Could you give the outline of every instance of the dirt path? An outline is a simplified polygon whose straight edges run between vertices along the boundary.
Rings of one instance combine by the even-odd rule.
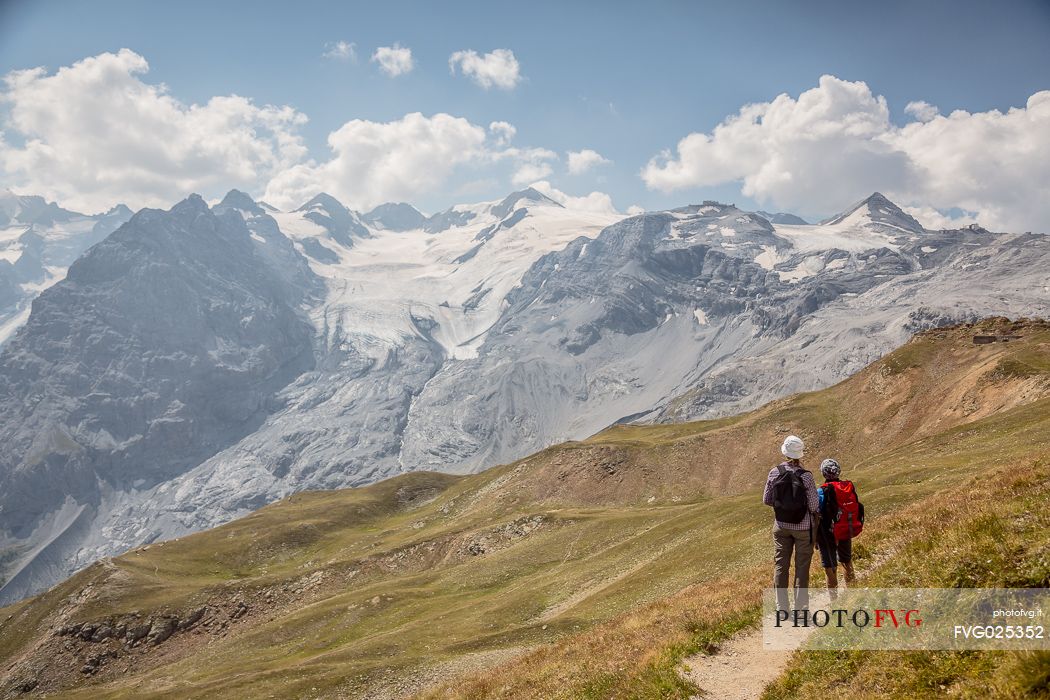
[[[768,651],[763,648],[763,639],[761,629],[740,633],[724,644],[716,654],[710,656],[699,654],[686,658],[683,662],[686,668],[683,675],[703,690],[701,697],[723,700],[753,700],[760,697],[765,687],[779,676],[786,666],[791,653],[784,651]]]

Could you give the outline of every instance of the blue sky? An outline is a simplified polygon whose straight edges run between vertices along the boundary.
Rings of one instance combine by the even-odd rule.
[[[496,120],[514,124],[516,147],[545,149],[558,155],[544,179],[573,196],[596,190],[610,194],[617,207],[663,208],[711,197],[764,207],[793,208],[811,216],[833,212],[870,183],[864,178],[820,204],[817,198],[752,187],[750,197],[741,192],[741,177],[685,176],[656,188],[639,176],[650,159],[671,148],[690,133],[707,134],[747,103],[766,103],[783,93],[796,98],[828,73],[844,81],[862,81],[875,96],[884,96],[892,124],[901,126],[913,118],[903,111],[908,102],[925,101],[945,115],[958,108],[973,113],[1024,107],[1029,97],[1050,86],[1050,2],[527,2],[242,3],[70,2],[39,0],[0,4],[0,73],[42,66],[50,73],[88,57],[128,48],[149,62],[149,70],[137,77],[149,85],[165,84],[168,95],[185,105],[206,103],[214,96],[240,94],[258,105],[288,105],[309,120],[295,129],[312,159],[329,159],[328,135],[353,118],[386,124],[416,111],[428,117],[443,112],[482,127]],[[517,161],[507,157],[484,169],[466,163],[434,183],[411,190],[413,203],[430,211],[460,200],[494,198],[514,188],[510,180]],[[501,48],[510,50],[520,65],[520,82],[512,89],[485,89],[449,68],[449,55],[470,48],[482,54]],[[906,192],[890,181],[883,188],[945,212],[957,206],[978,216],[995,208],[976,199],[951,203],[949,191],[933,196],[914,186]],[[411,49],[414,69],[406,74],[389,78],[369,59],[376,47],[396,44]],[[612,162],[578,175],[566,173],[566,152],[593,149]],[[358,61],[325,59],[326,48],[339,41],[355,43]],[[33,137],[7,125],[4,138],[12,148]],[[24,189],[31,181],[8,166],[8,183]]]

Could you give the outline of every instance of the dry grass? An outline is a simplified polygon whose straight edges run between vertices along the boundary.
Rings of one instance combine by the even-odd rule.
[[[690,654],[713,648],[717,643],[757,621],[759,599],[767,571],[762,568],[743,571],[736,575],[689,587],[669,597],[641,607],[596,628],[560,641],[503,666],[487,671],[482,678],[461,679],[425,693],[420,697],[434,700],[441,698],[479,699],[484,698],[599,698],[620,699],[648,697],[688,699],[695,690],[675,672],[681,659]]]
[[[1050,587],[1050,467],[1050,463],[1039,459],[1023,461],[1011,468],[984,471],[961,486],[926,498],[882,522],[866,543],[865,553],[876,552],[883,563],[860,579],[861,585],[880,587]],[[1021,698],[1050,697],[1050,653],[1046,652],[797,652],[787,673],[764,694],[767,700],[818,696],[833,687],[838,695],[860,698],[910,697]]]

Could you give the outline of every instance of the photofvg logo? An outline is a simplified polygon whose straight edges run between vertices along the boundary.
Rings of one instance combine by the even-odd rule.
[[[902,625],[906,627],[920,627],[922,622],[919,609],[880,609],[870,610],[860,609],[854,610],[838,607],[828,609],[817,609],[812,611],[805,609],[775,610],[775,625],[778,629],[784,626],[824,628],[830,625],[840,628],[851,625],[860,629],[871,625],[875,628],[880,628],[885,624],[898,628]]]
[[[763,632],[765,647],[772,650],[812,649],[1046,650],[1050,648],[1050,589],[852,589],[832,592],[814,589],[793,591],[767,589],[764,597]]]

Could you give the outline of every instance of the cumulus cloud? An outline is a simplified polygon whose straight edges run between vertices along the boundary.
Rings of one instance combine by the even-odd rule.
[[[634,216],[639,215],[645,213],[646,210],[642,207],[638,205],[630,205],[626,211],[627,215]]]
[[[505,121],[494,121],[489,124],[489,130],[495,137],[499,145],[506,145],[512,140],[516,134],[516,128],[511,124]]]
[[[547,177],[553,173],[553,168],[548,162],[527,162],[519,165],[512,176],[512,181],[515,186],[525,186],[540,178]]]
[[[531,182],[530,186],[555,201],[572,210],[609,214],[615,214],[619,213],[614,206],[611,197],[607,193],[595,191],[583,196],[572,196],[552,186],[547,180]]]
[[[213,97],[205,104],[183,104],[168,94],[163,86],[146,84],[139,78],[150,69],[145,58],[125,49],[80,60],[51,74],[43,68],[14,71],[4,76],[0,107],[6,114],[6,133],[0,135],[0,170],[9,186],[53,199],[73,208],[91,212],[105,209],[122,200],[132,206],[166,206],[194,191],[216,193],[233,187],[254,191],[272,175],[300,160],[306,151],[296,130],[307,118],[290,107],[256,106],[251,100],[235,95]]]
[[[926,122],[930,121],[939,115],[939,111],[937,107],[924,101],[911,101],[905,107],[905,112],[913,116],[921,122]]]
[[[821,210],[833,203],[857,200],[858,194],[888,188],[887,183],[911,182],[915,175],[909,159],[882,138],[890,127],[886,100],[873,95],[864,83],[851,83],[824,75],[818,87],[802,93],[797,100],[783,93],[770,103],[750,104],[718,125],[711,134],[692,133],[679,142],[676,155],[666,152],[651,160],[643,171],[643,179],[650,188],[669,191],[696,186],[711,186],[742,179],[744,194],[782,206]]]
[[[357,62],[356,44],[351,42],[341,41],[325,44],[325,52],[321,55],[325,58],[344,61]]]
[[[592,168],[601,165],[611,164],[611,162],[596,151],[589,149],[585,149],[580,151],[570,151],[566,153],[569,173],[573,175],[583,174]]]
[[[380,71],[391,77],[396,77],[413,71],[414,65],[411,49],[396,43],[390,47],[380,47],[376,49],[371,58],[372,62],[378,63]]]
[[[516,186],[522,186],[527,185],[534,181],[547,177],[553,173],[553,167],[550,161],[556,161],[558,157],[556,153],[548,149],[542,148],[521,148],[511,147],[493,154],[495,159],[512,159],[516,164],[516,168],[512,178],[512,183]]]
[[[149,67],[143,56],[126,50],[91,57],[51,73],[42,68],[10,72],[0,87],[0,114],[6,131],[0,133],[0,182],[21,192],[40,194],[75,209],[96,212],[122,201],[136,208],[143,206],[167,207],[194,191],[214,199],[233,187],[261,196],[279,207],[296,206],[323,190],[358,208],[369,208],[384,201],[411,200],[443,190],[455,194],[459,176],[490,184],[508,169],[515,187],[550,177],[560,157],[551,149],[513,145],[517,129],[507,121],[493,121],[486,127],[452,115],[412,113],[388,122],[352,119],[328,136],[329,154],[311,159],[298,132],[307,118],[290,107],[259,106],[239,95],[213,97],[204,104],[185,104],[166,92],[165,87],[144,82]]]
[[[267,186],[264,198],[279,207],[298,205],[323,190],[351,206],[366,209],[387,201],[408,201],[443,184],[459,165],[492,160],[485,129],[463,118],[441,113],[428,117],[420,113],[412,113],[390,123],[356,119],[349,121],[328,137],[328,144],[333,156],[327,162],[299,164],[276,175]]]
[[[330,135],[328,141],[332,156],[328,161],[301,163],[275,175],[266,187],[264,199],[281,208],[296,206],[322,191],[328,192],[353,208],[368,209],[386,201],[410,201],[444,187],[458,169],[480,170],[503,164],[513,166],[512,185],[521,187],[551,175],[559,154],[547,148],[514,146],[509,144],[517,129],[509,122],[491,122],[487,130],[463,118],[441,113],[428,117],[418,112],[390,122],[352,120]],[[493,180],[488,177],[473,182],[480,187],[491,188]],[[469,182],[456,190],[457,195],[473,191]]]
[[[455,74],[457,69],[484,89],[495,87],[506,90],[512,90],[521,81],[520,66],[512,51],[508,49],[496,49],[489,53],[482,55],[473,50],[455,51],[449,58],[450,71]]]
[[[794,98],[784,93],[770,102],[746,105],[716,126],[711,133],[692,133],[681,140],[674,152],[666,151],[651,159],[641,174],[649,188],[667,191],[739,181],[744,194],[782,209],[823,213],[880,190],[903,205],[931,207],[942,212],[957,208],[973,213],[979,224],[995,230],[1050,230],[1050,90],[1031,95],[1025,107],[974,113],[958,110],[944,117],[916,102],[909,112],[920,119],[898,127],[891,122],[885,98],[874,95],[865,83],[844,81],[826,74],[815,87]]]

